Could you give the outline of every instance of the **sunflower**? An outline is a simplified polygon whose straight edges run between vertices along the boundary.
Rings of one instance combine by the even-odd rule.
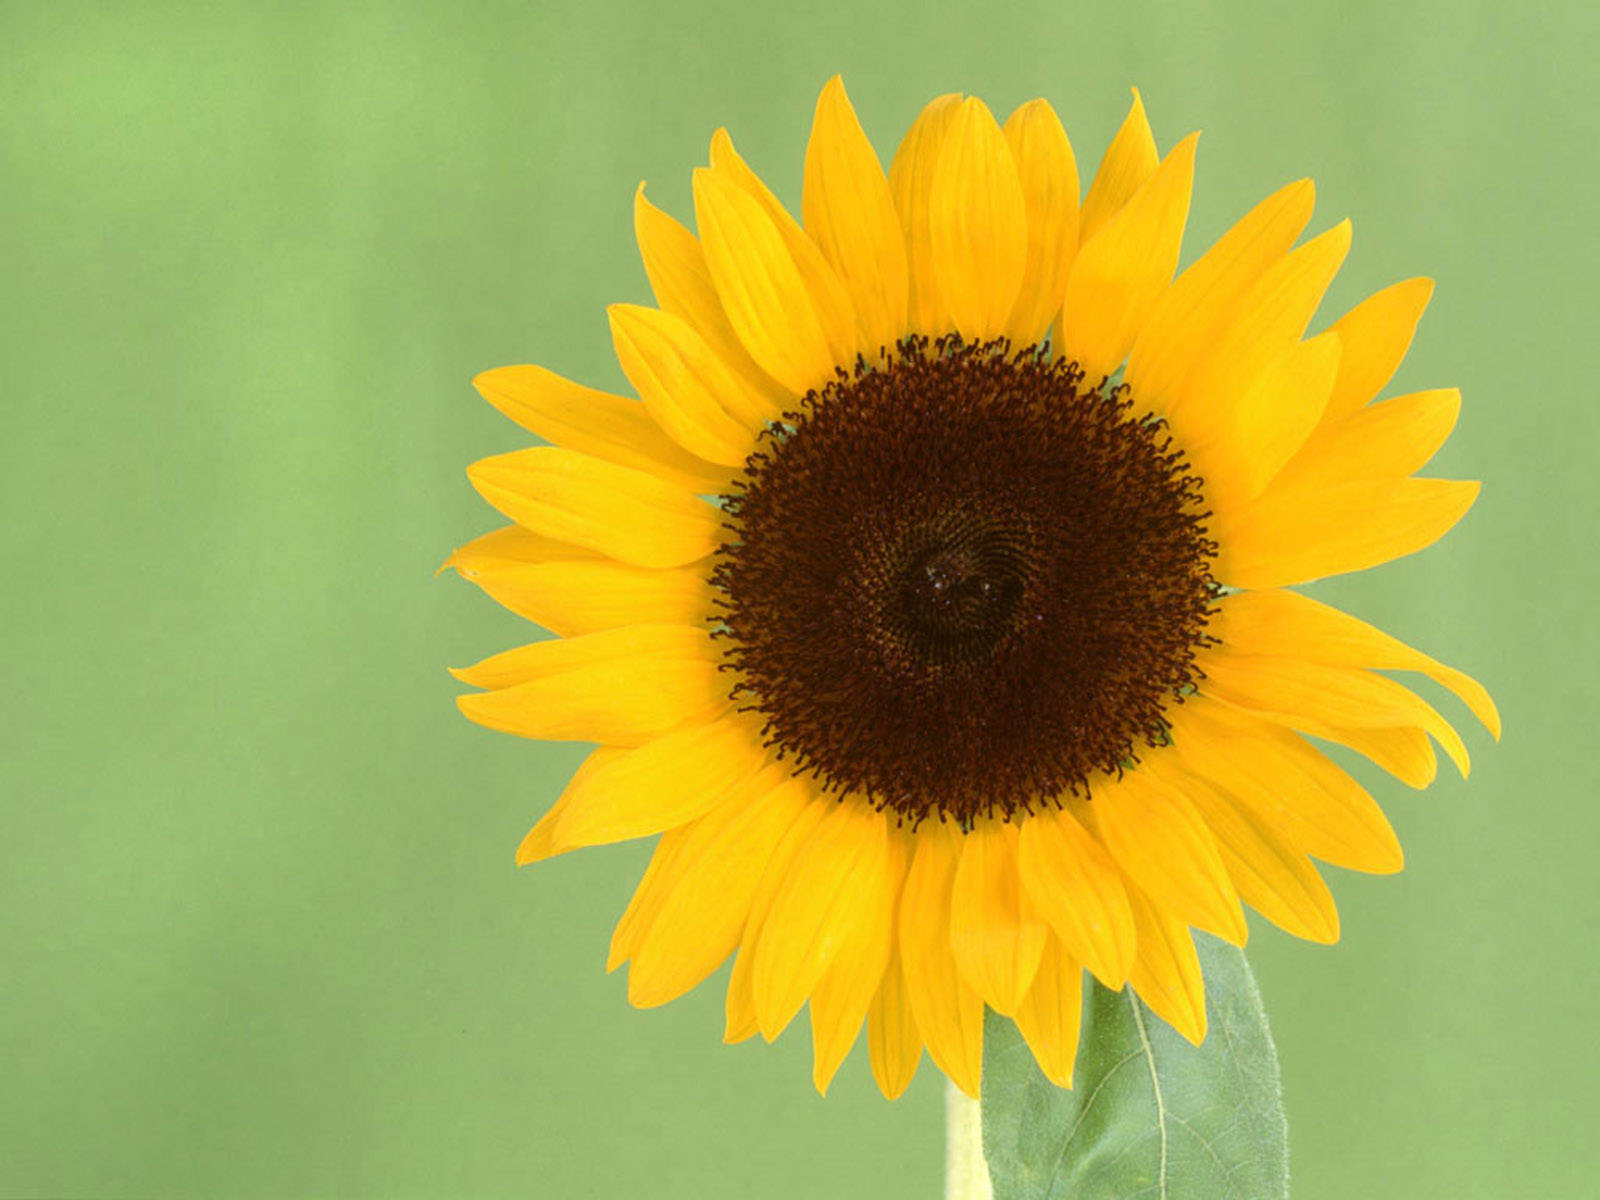
[[[798,222],[718,131],[693,182],[696,234],[636,193],[634,226],[656,305],[608,309],[615,352],[638,400],[591,389],[533,365],[489,370],[474,383],[501,412],[548,443],[474,463],[470,481],[512,523],[459,549],[447,563],[553,635],[454,672],[477,690],[458,701],[473,722],[526,737],[598,744],[516,852],[521,865],[585,846],[660,835],[646,873],[613,934],[608,970],[627,962],[630,1002],[658,1006],[698,985],[732,954],[725,1039],[775,1038],[809,1004],[817,1088],[825,1090],[865,1023],[873,1075],[890,1099],[904,1091],[925,1050],[958,1087],[978,1093],[985,1006],[1014,1018],[1046,1075],[1070,1086],[1084,970],[1112,990],[1126,986],[1190,1041],[1204,1038],[1207,1014],[1191,928],[1244,944],[1243,902],[1289,933],[1325,944],[1339,937],[1338,913],[1313,859],[1366,873],[1400,870],[1401,846],[1374,800],[1318,743],[1347,746],[1414,788],[1435,777],[1435,740],[1465,776],[1463,739],[1432,706],[1383,672],[1419,672],[1450,690],[1498,737],[1495,705],[1473,679],[1290,586],[1382,563],[1432,544],[1473,504],[1477,483],[1414,477],[1453,428],[1460,395],[1444,388],[1373,401],[1402,360],[1433,286],[1424,278],[1395,283],[1311,337],[1307,326],[1351,244],[1348,221],[1303,242],[1314,187],[1298,180],[1260,202],[1175,279],[1194,172],[1196,134],[1159,156],[1138,94],[1082,201],[1073,148],[1050,105],[1034,99],[999,124],[980,99],[941,95],[920,112],[885,174],[837,77],[822,89],[806,156]]]

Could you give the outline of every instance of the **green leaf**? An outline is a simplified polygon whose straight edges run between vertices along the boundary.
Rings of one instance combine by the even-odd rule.
[[[1199,1048],[1188,1043],[1126,988],[1116,993],[1089,982],[1073,1090],[1057,1088],[1043,1076],[1014,1023],[991,1012],[987,1018],[982,1090],[983,1140],[997,1200],[1283,1200],[1288,1194],[1287,1135],[1276,1056],[1255,982],[1241,951],[1200,933],[1196,935],[1206,986],[1209,1033]]]

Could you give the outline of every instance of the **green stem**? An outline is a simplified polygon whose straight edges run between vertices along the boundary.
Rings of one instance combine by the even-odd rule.
[[[969,1097],[954,1084],[946,1080],[946,1121],[945,1200],[994,1200],[988,1165],[984,1156],[982,1141],[982,1122],[980,1102]]]

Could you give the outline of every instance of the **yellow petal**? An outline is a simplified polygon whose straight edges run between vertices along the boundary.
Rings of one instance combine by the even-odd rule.
[[[582,386],[538,366],[521,365],[498,368],[478,374],[472,382],[481,395],[509,418],[545,440],[566,449],[648,473],[696,494],[716,494],[726,491],[733,473],[691,454],[664,433],[640,402]]]
[[[588,548],[635,566],[661,568],[680,566],[707,557],[721,541],[721,513],[684,489],[639,470],[630,469],[566,449],[537,447],[482,459],[468,468],[469,479],[482,496],[507,517],[538,534]]]
[[[910,286],[908,325],[913,332],[934,336],[949,332],[954,326],[934,271],[930,208],[934,174],[948,134],[961,103],[961,95],[952,93],[937,97],[926,106],[913,123],[899,147],[889,171],[889,183],[905,239]]]
[[[835,805],[833,800],[817,796],[810,781],[792,777],[781,785],[789,795],[801,801],[799,809],[772,853],[754,895],[728,986],[724,1041],[731,1044],[745,1040],[759,1031],[753,974],[757,945],[778,892],[789,879],[798,853],[809,841],[816,827]]]
[[[1058,1086],[1070,1089],[1080,1033],[1083,967],[1067,953],[1058,939],[1052,936],[1047,942],[1033,984],[1015,1016],[1016,1023],[1045,1076]]]
[[[1431,785],[1437,774],[1437,756],[1428,735],[1421,729],[1410,727],[1355,729],[1331,726],[1326,730],[1326,739],[1361,753],[1378,766],[1413,788],[1421,789]]]
[[[513,612],[564,637],[590,633],[625,625],[654,623],[704,625],[713,613],[712,592],[705,568],[690,567],[654,570],[627,566],[583,548],[534,535],[514,525],[487,534],[453,553],[441,569],[453,568]]]
[[[1265,715],[1315,737],[1329,726],[1356,728],[1411,726],[1427,730],[1450,756],[1464,777],[1470,772],[1469,755],[1458,733],[1433,707],[1399,683],[1369,671],[1310,662],[1208,649],[1197,655],[1197,663],[1205,675],[1205,693]]]
[[[1237,945],[1245,944],[1247,929],[1237,896],[1209,830],[1185,794],[1172,780],[1148,770],[1143,762],[1117,780],[1096,786],[1089,804],[1084,807],[1112,858],[1132,882],[1186,923],[1210,931]]]
[[[639,745],[693,719],[709,717],[728,704],[728,681],[720,670],[721,654],[706,632],[682,626],[629,626],[580,637],[548,640],[499,654],[455,674],[465,682],[498,690],[458,696],[458,705],[467,717],[492,729],[537,739],[589,741],[614,745]]]
[[[515,856],[516,866],[522,866],[547,859],[573,848],[556,843],[555,832],[565,815],[567,808],[564,795],[544,814],[520,843]],[[587,775],[601,769],[611,762],[628,753],[627,749],[614,747],[599,747],[586,758],[575,773],[571,782],[575,783]]]
[[[765,184],[737,153],[726,130],[720,128],[713,137],[710,155],[712,170],[734,184],[756,201],[781,237],[810,296],[813,307],[834,362],[848,368],[863,348],[858,324],[848,291],[817,245]]]
[[[932,1059],[958,1087],[976,1099],[981,1079],[984,1001],[962,978],[950,946],[951,894],[955,872],[961,855],[961,835],[951,827],[929,821],[916,834],[917,845],[903,890],[898,924],[899,944],[907,992],[919,1032]]]
[[[1229,648],[1249,654],[1306,661],[1341,667],[1421,672],[1455,694],[1498,740],[1502,728],[1497,708],[1485,688],[1470,676],[1410,647],[1362,620],[1298,593],[1280,590],[1231,594],[1220,603],[1208,631]]]
[[[862,919],[845,937],[810,995],[809,1008],[814,1051],[813,1082],[823,1095],[853,1045],[889,967],[894,940],[894,928],[898,897],[906,871],[905,839],[891,834],[888,839],[888,868],[883,874],[883,891],[880,897],[868,899]]]
[[[1286,932],[1315,942],[1332,943],[1339,939],[1339,922],[1336,907],[1327,886],[1303,852],[1273,823],[1248,806],[1235,801],[1190,775],[1183,783],[1184,792],[1210,830],[1229,875],[1242,899]],[[1152,762],[1146,769],[1163,770],[1162,762]],[[1175,737],[1182,737],[1181,726],[1175,726]]]
[[[1017,865],[1031,901],[1074,959],[1084,963],[1109,989],[1119,989],[1126,980],[1136,947],[1132,918],[1120,872],[1099,841],[1065,810],[1037,812],[1021,824]]]
[[[1172,278],[1177,262],[1191,195],[1197,134],[1192,134],[1177,145],[1145,185],[1100,230],[1082,244],[1069,276],[1055,338],[1060,356],[1077,362],[1083,369],[1091,385],[1112,374],[1122,362]]]
[[[886,1099],[893,1100],[902,1095],[917,1071],[922,1055],[922,1042],[909,1001],[899,954],[897,949],[891,955],[868,1013],[868,1044],[873,1075]]]
[[[1370,873],[1391,873],[1401,870],[1404,856],[1391,826],[1369,794],[1343,770],[1296,734],[1245,712],[1199,696],[1174,711],[1174,748],[1191,768],[1277,825],[1306,853],[1333,864]]]
[[[659,307],[690,322],[712,350],[755,396],[779,411],[791,407],[795,394],[762,370],[750,356],[725,313],[698,239],[684,225],[649,202],[641,183],[635,198],[635,231],[645,269]]]
[[[1226,328],[1213,340],[1210,351],[1191,374],[1174,383],[1168,401],[1168,414],[1180,438],[1188,438],[1220,418],[1270,365],[1303,336],[1314,312],[1349,251],[1351,226],[1346,220],[1275,261],[1244,294]]]
[[[702,168],[694,173],[694,194],[697,222],[709,270],[727,317],[753,359],[791,392],[798,396],[823,385],[832,376],[835,360],[809,292],[784,239],[758,201],[725,176]]]
[[[686,864],[637,938],[628,977],[629,1002],[638,1007],[651,1007],[669,1002],[699,984],[735,949],[741,938],[757,886],[776,846],[807,803],[803,796],[780,787],[782,771],[752,775],[732,788],[731,797],[686,828],[681,851]]]
[[[1086,242],[1100,230],[1157,171],[1159,157],[1138,89],[1134,88],[1131,108],[1121,127],[1106,151],[1082,206],[1079,243]]]
[[[1417,326],[1433,292],[1433,280],[1420,277],[1402,281],[1369,297],[1332,325],[1346,348],[1338,379],[1328,404],[1327,419],[1332,421],[1352,413],[1372,400],[1394,375],[1411,344]]]
[[[1204,1040],[1207,1027],[1203,980],[1197,954],[1187,927],[1135,889],[1130,889],[1130,900],[1137,930],[1139,951],[1130,976],[1130,984],[1142,1001],[1181,1035],[1197,1046]]]
[[[692,863],[691,858],[683,853],[689,831],[681,826],[662,835],[641,880],[614,930],[610,945],[606,969],[609,973],[631,958],[644,934],[649,930],[666,899],[672,892],[682,874]]]
[[[1443,444],[1456,424],[1462,402],[1458,389],[1450,388],[1407,394],[1363,407],[1340,419],[1324,420],[1274,482],[1275,487],[1297,491],[1324,488],[1352,479],[1376,479],[1405,477],[1422,468]]]
[[[909,280],[904,239],[885,173],[853,110],[839,75],[827,82],[819,98],[805,160],[802,211],[805,229],[839,277],[849,295],[866,339],[866,349],[893,348],[906,333]]]
[[[929,203],[932,266],[943,300],[958,331],[968,340],[985,341],[1002,335],[1019,292],[1027,265],[1028,239],[1027,213],[1017,168],[1005,138],[989,109],[974,96],[964,100],[951,122],[933,177]]]
[[[709,461],[731,466],[741,466],[754,448],[757,433],[781,414],[744,388],[687,321],[661,310],[626,304],[612,304],[608,310],[617,359],[653,418],[676,442]]]
[[[1017,861],[1018,826],[1010,821],[980,821],[963,839],[962,855],[953,882],[951,909],[951,948],[962,974],[988,1005],[1004,1015],[1014,1015],[1031,984],[1049,931],[1023,888]]]
[[[1166,401],[1207,361],[1224,329],[1237,314],[1244,297],[1269,267],[1283,257],[1310,219],[1316,193],[1309,179],[1289,184],[1258,204],[1176,279],[1157,304],[1129,354],[1125,377],[1142,412],[1162,412]]]
[[[832,805],[800,848],[775,894],[756,943],[752,979],[758,1023],[763,1036],[771,1041],[788,1025],[859,925],[875,917],[874,907],[884,905],[890,862],[885,814],[848,797]]]
[[[1238,511],[1256,497],[1291,458],[1317,425],[1338,367],[1339,347],[1336,336],[1327,333],[1308,341],[1292,343],[1227,404],[1216,406],[1204,427],[1192,430],[1181,440],[1191,462],[1203,480],[1206,503],[1220,519]]]
[[[754,777],[768,756],[761,742],[759,725],[735,713],[704,723],[685,727],[625,753],[602,768],[574,778],[563,794],[567,809],[554,839],[560,847],[598,845],[650,835],[687,823],[714,807],[728,791]]]
[[[1292,585],[1372,567],[1426,548],[1450,530],[1474,503],[1481,486],[1478,482],[1414,477],[1400,480],[1355,480],[1328,487],[1269,487],[1252,505],[1238,513],[1223,514],[1213,533],[1221,548],[1213,571],[1221,582],[1241,589],[1263,589]]]
[[[1079,178],[1071,144],[1055,112],[1047,102],[1037,98],[1016,109],[1002,129],[1013,156],[1024,199],[1027,220],[1028,238],[1025,275],[1004,331],[1016,348],[1038,343],[1045,337],[1063,298],[1067,276],[1078,247],[1079,203]]]

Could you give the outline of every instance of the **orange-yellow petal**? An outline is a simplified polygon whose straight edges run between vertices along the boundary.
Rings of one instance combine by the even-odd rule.
[[[1080,1033],[1083,967],[1066,952],[1058,938],[1052,937],[1047,940],[1033,984],[1015,1014],[1016,1023],[1042,1071],[1057,1086],[1070,1088]]]
[[[575,847],[557,844],[555,833],[565,815],[566,805],[564,798],[558,798],[555,803],[536,823],[519,845],[515,855],[516,866],[523,866],[552,857]],[[599,747],[591,753],[578,768],[569,784],[574,783],[627,753],[628,749],[615,747]]]
[[[1209,829],[1183,791],[1170,779],[1158,775],[1139,764],[1118,780],[1099,785],[1086,809],[1108,851],[1132,882],[1184,921],[1243,946],[1248,934],[1238,898]]]
[[[1106,987],[1117,990],[1124,983],[1136,949],[1134,929],[1121,873],[1101,843],[1066,810],[1037,812],[1023,822],[1019,833],[1018,864],[1023,883],[1037,911],[1043,916],[1073,958],[1087,966]]]
[[[1231,594],[1219,604],[1208,631],[1226,646],[1243,653],[1307,661],[1341,667],[1421,672],[1455,694],[1497,739],[1501,732],[1499,712],[1485,688],[1469,675],[1442,663],[1355,617],[1301,594],[1280,589]]]
[[[866,349],[893,348],[907,331],[909,283],[905,243],[890,188],[881,165],[856,116],[839,75],[827,82],[819,98],[806,154],[802,208],[804,226],[847,290],[866,340]]]
[[[1274,481],[1274,487],[1295,492],[1332,486],[1351,479],[1379,479],[1405,477],[1422,468],[1441,447],[1454,427],[1462,405],[1459,390],[1450,387],[1403,395],[1363,407],[1340,419],[1325,419]]]
[[[922,1056],[922,1041],[907,995],[907,988],[897,948],[885,969],[868,1014],[868,1044],[873,1075],[885,1097],[892,1101],[902,1095],[915,1074]]]
[[[1244,298],[1269,267],[1281,259],[1309,221],[1316,193],[1309,179],[1287,185],[1258,204],[1180,275],[1162,296],[1130,352],[1125,375],[1135,402],[1143,412],[1157,413],[1210,356],[1219,337],[1238,312]]]
[[[907,994],[918,1029],[932,1059],[958,1087],[974,1098],[979,1095],[982,1061],[984,1001],[962,978],[950,946],[951,891],[961,852],[961,834],[947,825],[925,822],[916,835],[916,848],[902,894],[898,924],[899,944]]]
[[[641,183],[635,198],[635,229],[643,263],[659,307],[690,322],[713,351],[756,397],[780,411],[791,406],[794,394],[759,367],[744,346],[722,306],[699,240],[684,225],[649,202]]]
[[[987,340],[1002,335],[1026,271],[1028,246],[1027,212],[1016,164],[1005,137],[989,109],[975,97],[964,99],[951,122],[932,181],[929,205],[932,266],[944,302],[958,331],[969,340]]]
[[[1055,334],[1058,355],[1078,362],[1091,386],[1114,372],[1123,361],[1171,280],[1177,263],[1191,196],[1197,134],[1191,134],[1174,148],[1147,183],[1081,247],[1071,269]]]
[[[516,365],[481,372],[472,382],[483,397],[513,421],[554,445],[651,474],[696,494],[715,494],[726,490],[732,472],[695,456],[667,436],[639,401],[584,387],[537,365]]]
[[[953,93],[937,97],[924,108],[905,135],[892,162],[888,178],[906,244],[910,286],[908,321],[911,331],[937,337],[954,327],[934,270],[930,207],[934,174],[953,120],[960,108],[962,97]]]
[[[1394,375],[1411,344],[1417,326],[1433,292],[1433,280],[1419,277],[1403,281],[1372,295],[1332,325],[1345,347],[1345,355],[1326,411],[1329,422],[1352,413],[1372,400]]]
[[[1159,156],[1139,91],[1135,87],[1130,111],[1107,149],[1082,205],[1080,225],[1080,243],[1086,242],[1100,230],[1157,171]]]
[[[1072,147],[1056,113],[1045,100],[1035,99],[1014,110],[1002,129],[1014,159],[1025,204],[1028,238],[1025,275],[1004,331],[1016,348],[1041,342],[1061,305],[1067,277],[1079,243],[1079,178]]]
[[[1130,975],[1130,984],[1140,1000],[1185,1038],[1198,1046],[1204,1039],[1207,1027],[1203,979],[1197,954],[1187,926],[1135,889],[1130,889],[1130,898],[1138,936],[1139,952]]]
[[[1032,982],[1049,931],[1023,887],[1017,860],[1018,825],[1008,821],[980,821],[963,838],[962,854],[953,881],[951,907],[951,948],[961,974],[990,1007],[1005,1015],[1014,1015]]]
[[[721,541],[719,511],[683,488],[643,472],[559,447],[537,447],[481,459],[468,469],[469,479],[482,496],[507,517],[535,533],[594,550],[634,566],[658,568],[677,567],[707,557]]]
[[[1214,571],[1221,582],[1242,589],[1277,588],[1368,568],[1418,551],[1438,540],[1464,516],[1481,491],[1479,482],[1414,477],[1395,480],[1353,480],[1324,488],[1271,486],[1245,510],[1223,514],[1213,534],[1221,547]]]
[[[697,718],[708,718],[727,705],[727,681],[719,669],[720,653],[706,631],[679,626],[629,626],[575,638],[553,639],[510,650],[454,673],[466,683],[496,689],[457,698],[463,714],[490,728],[535,739],[589,741],[613,745],[639,745]]]

